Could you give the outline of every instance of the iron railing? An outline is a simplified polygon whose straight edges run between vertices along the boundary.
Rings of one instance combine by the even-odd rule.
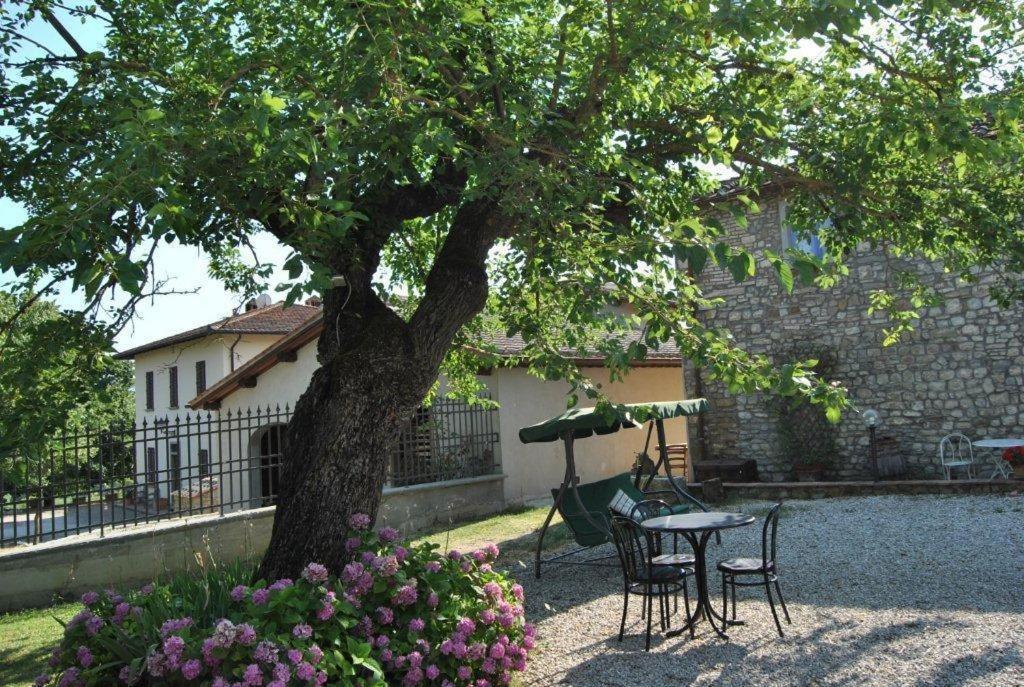
[[[101,535],[112,529],[198,514],[220,514],[274,504],[280,485],[282,448],[292,409],[285,407],[195,413],[143,422],[137,426],[112,426],[89,431],[64,432],[55,437],[45,455],[34,459],[19,459],[0,466],[0,546],[37,543],[95,530]],[[420,411],[403,431],[386,464],[388,487],[401,487],[492,474],[500,470],[495,412],[482,406],[444,399]]]

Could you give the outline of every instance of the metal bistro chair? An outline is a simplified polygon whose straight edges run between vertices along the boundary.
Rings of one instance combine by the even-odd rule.
[[[721,561],[717,566],[722,575],[723,619],[727,618],[728,608],[727,588],[731,587],[732,605],[732,620],[736,621],[736,588],[764,586],[771,611],[780,637],[784,635],[771,590],[773,584],[778,597],[787,623],[792,624],[779,583],[776,559],[777,529],[782,502],[771,508],[766,517],[762,532],[762,558],[732,558]],[[745,577],[760,577],[757,581],[740,581]]]
[[[974,459],[972,443],[968,437],[961,433],[953,433],[941,438],[938,450],[940,461],[945,474],[946,480],[951,480],[952,469],[962,467],[966,468],[968,479],[973,478]]]
[[[614,515],[611,519],[611,532],[623,573],[624,591],[623,607],[618,640],[623,641],[630,594],[636,594],[642,597],[642,616],[646,617],[645,651],[650,651],[653,616],[653,599],[658,597],[661,630],[665,630],[671,626],[669,596],[683,591],[686,613],[689,618],[689,604],[686,578],[690,573],[686,568],[669,565],[653,565],[653,559],[658,552],[658,540],[645,530],[634,519]]]

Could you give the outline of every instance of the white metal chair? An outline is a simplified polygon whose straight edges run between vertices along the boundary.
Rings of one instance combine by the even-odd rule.
[[[939,444],[938,454],[947,480],[951,480],[951,473],[954,468],[966,468],[968,479],[973,478],[974,460],[972,443],[966,435],[959,433],[952,433],[942,438]]]

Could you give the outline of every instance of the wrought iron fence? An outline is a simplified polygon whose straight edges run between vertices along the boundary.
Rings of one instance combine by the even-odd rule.
[[[221,513],[273,505],[280,486],[282,450],[292,409],[285,407],[206,412],[142,422],[139,426],[113,426],[55,436],[46,455],[33,459],[21,459],[0,468],[0,546],[47,541],[85,532],[98,531],[100,535],[111,529],[198,514]],[[493,410],[457,401],[443,400],[419,411],[400,436],[382,469],[388,470],[387,486],[399,487],[492,474],[499,470],[498,437]]]

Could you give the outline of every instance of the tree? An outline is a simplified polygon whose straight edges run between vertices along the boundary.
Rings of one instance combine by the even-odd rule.
[[[81,313],[63,312],[50,302],[33,296],[19,297],[0,291],[0,322],[11,322],[0,337],[0,447],[0,479],[6,487],[21,487],[30,481],[41,482],[49,478],[52,470],[67,466],[67,461],[52,462],[46,459],[61,431],[95,431],[131,422],[134,406],[132,396],[132,369],[129,363],[114,360],[111,354],[108,334],[84,319]],[[115,455],[94,455],[74,462],[74,467],[92,473],[100,463],[113,467]],[[119,455],[123,463],[123,449]]]
[[[282,492],[262,575],[293,574],[309,559],[332,564],[344,555],[338,534],[351,512],[377,512],[388,447],[444,371],[456,377],[469,366],[463,343],[477,343],[488,298],[502,326],[529,342],[528,360],[540,373],[569,379],[578,393],[602,394],[557,351],[591,342],[594,330],[620,327],[603,306],[620,297],[634,302],[641,341],[602,349],[615,375],[668,339],[734,389],[804,394],[836,417],[845,393],[798,361],[780,367],[734,347],[726,333],[703,328],[694,311],[709,306],[694,277],[711,260],[743,279],[765,263],[789,286],[796,275],[825,285],[843,276],[842,255],[861,241],[895,253],[939,260],[967,279],[980,264],[1007,276],[1002,298],[1020,297],[1012,277],[1024,264],[1021,236],[1021,8],[1019,2],[871,2],[614,0],[568,3],[545,0],[358,0],[351,2],[113,2],[69,7],[41,0],[4,14],[4,193],[27,206],[29,219],[4,233],[0,265],[19,274],[35,267],[80,289],[94,304],[116,286],[137,298],[148,282],[154,253],[165,240],[202,247],[237,284],[255,287],[261,277],[235,259],[255,232],[269,232],[292,250],[288,298],[322,292],[326,326],[318,344],[321,367],[298,403],[288,433]],[[786,185],[795,199],[790,216],[806,225],[831,215],[828,261],[801,254],[755,256],[721,241],[721,227],[702,210],[720,170],[739,174],[740,202],[756,211],[757,190],[767,183]],[[68,28],[69,13],[104,31],[102,50],[88,53]],[[55,27],[54,42],[36,48],[28,29],[44,21]],[[407,295],[404,310],[385,303],[394,290]]]

